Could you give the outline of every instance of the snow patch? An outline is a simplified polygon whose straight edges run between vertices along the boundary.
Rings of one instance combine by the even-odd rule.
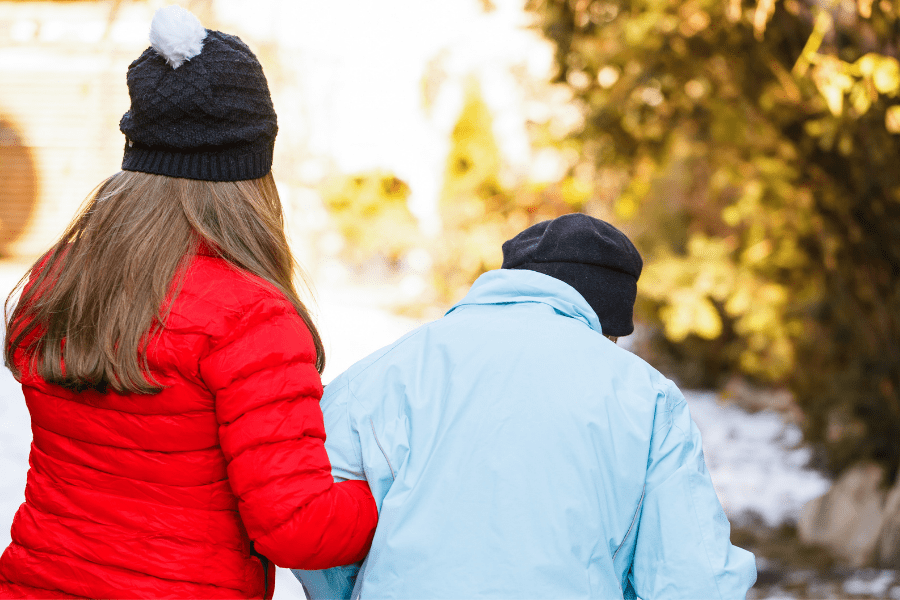
[[[802,435],[798,427],[785,421],[777,412],[763,411],[751,414],[738,407],[719,403],[715,392],[693,391],[687,390],[685,394],[692,416],[702,435],[705,459],[720,500],[729,518],[739,520],[742,516],[759,515],[769,527],[798,521],[803,504],[827,492],[830,481],[817,471],[807,468],[812,452],[801,445]]]

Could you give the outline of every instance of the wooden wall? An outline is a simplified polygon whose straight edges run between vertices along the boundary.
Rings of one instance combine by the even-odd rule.
[[[118,121],[129,105],[125,75],[128,64],[146,47],[146,31],[153,9],[144,3],[111,2],[0,2],[0,257],[36,257],[52,244],[96,185],[120,168],[124,137],[118,130]]]

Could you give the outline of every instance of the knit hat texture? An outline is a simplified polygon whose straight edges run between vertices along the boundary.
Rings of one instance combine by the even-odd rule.
[[[152,46],[128,67],[127,77],[131,106],[120,121],[120,129],[127,137],[122,169],[183,178],[213,181],[234,181],[260,178],[271,170],[274,142],[277,131],[276,115],[262,67],[251,50],[238,37],[207,29],[200,53],[186,60],[175,69]]]
[[[633,333],[633,308],[636,297],[637,283],[643,264],[640,254],[629,239],[618,229],[606,222],[577,212],[535,224],[504,243],[502,247],[504,259],[501,268],[531,270],[549,275],[570,285],[582,295],[598,316],[604,335],[625,336]]]

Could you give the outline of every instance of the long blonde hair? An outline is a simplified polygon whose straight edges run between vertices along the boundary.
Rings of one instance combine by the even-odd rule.
[[[321,374],[326,359],[320,336],[292,281],[297,267],[286,240],[281,203],[271,173],[259,179],[233,182],[209,182],[122,170],[99,186],[56,244],[33,268],[31,282],[25,276],[6,300],[7,339],[4,351],[4,363],[18,376],[13,354],[21,347],[39,376],[48,382],[75,390],[111,388],[117,392],[155,393],[162,389],[147,366],[146,347],[165,324],[167,313],[179,291],[186,266],[202,242],[239,270],[270,282],[288,298],[311,333],[316,347],[316,367]],[[25,288],[12,314],[9,309],[17,290]]]

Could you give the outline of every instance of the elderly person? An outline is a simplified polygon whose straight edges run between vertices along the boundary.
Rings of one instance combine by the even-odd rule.
[[[336,480],[367,480],[379,508],[379,521],[370,553],[364,563],[326,571],[295,571],[312,597],[348,597],[355,582],[354,598],[668,598],[743,598],[756,577],[754,555],[730,544],[730,528],[704,464],[700,435],[676,386],[643,360],[616,345],[615,338],[633,333],[632,311],[643,260],[627,237],[608,223],[580,214],[572,214],[531,226],[503,245],[503,268],[483,274],[443,319],[425,325],[357,363],[330,384],[322,400],[329,454]]]

